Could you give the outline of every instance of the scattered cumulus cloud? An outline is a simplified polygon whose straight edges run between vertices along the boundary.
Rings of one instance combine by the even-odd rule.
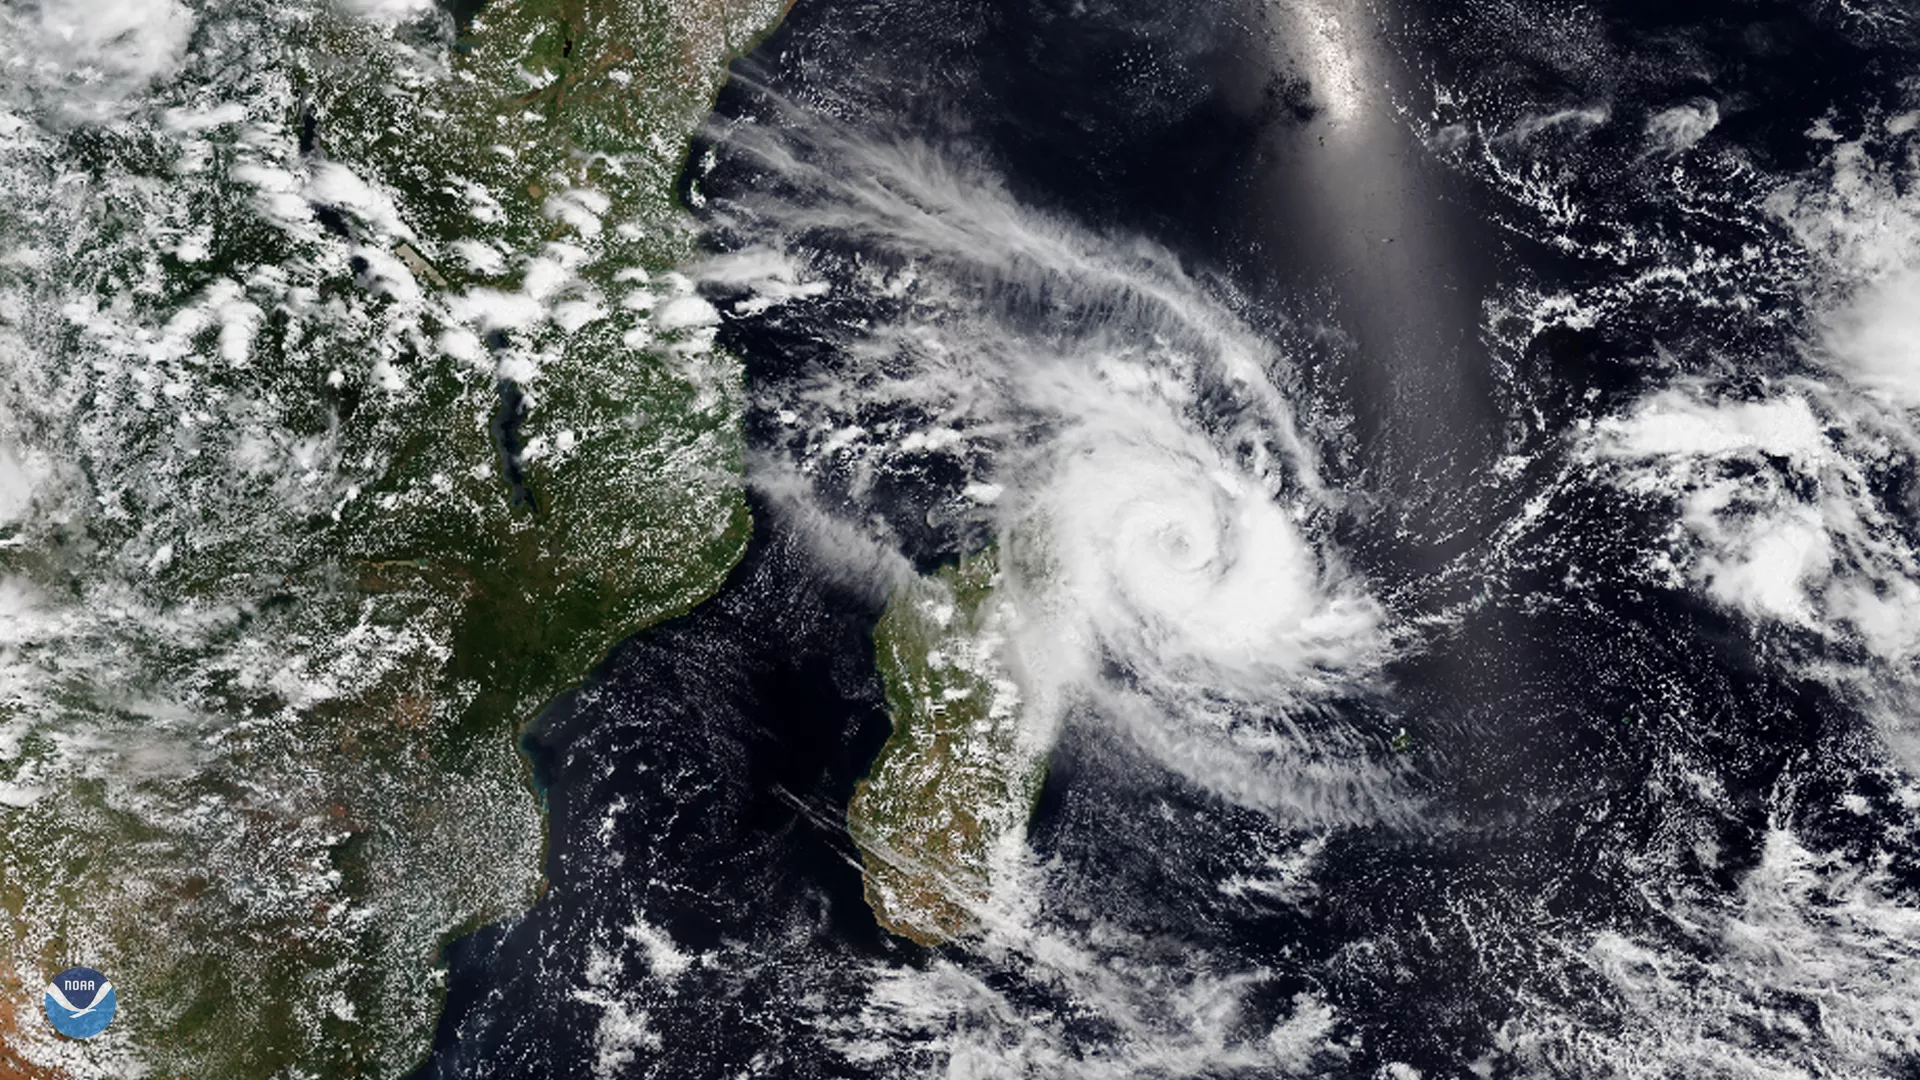
[[[342,7],[352,13],[375,22],[390,24],[411,19],[437,8],[433,0],[338,0]]]
[[[1718,105],[1712,100],[1702,98],[1664,110],[1650,117],[1646,126],[1646,134],[1655,151],[1670,155],[1679,154],[1695,145],[1718,125],[1720,117]]]
[[[185,58],[197,20],[178,0],[41,0],[36,4],[0,12],[0,39],[11,38],[9,65],[32,85],[55,117],[72,123],[108,119],[121,101],[176,73]]]

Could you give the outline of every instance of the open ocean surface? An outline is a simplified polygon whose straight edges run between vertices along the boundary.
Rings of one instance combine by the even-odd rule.
[[[1066,722],[1027,841],[1048,874],[1035,937],[1074,953],[925,950],[882,933],[864,903],[843,809],[888,729],[871,636],[885,592],[820,553],[791,499],[758,493],[754,547],[717,598],[628,642],[526,736],[550,810],[549,892],[529,914],[462,939],[448,953],[450,996],[426,1078],[618,1075],[675,1077],[1613,1075],[1784,1075],[1819,1062],[1920,1076],[1920,1056],[1841,996],[1869,991],[1730,965],[1703,912],[1757,925],[1753,895],[1789,821],[1797,843],[1861,865],[1905,825],[1882,749],[1860,701],[1798,660],[1845,649],[1752,633],[1742,613],[1646,573],[1647,553],[1670,545],[1673,516],[1582,470],[1581,432],[1669,386],[1710,377],[1736,402],[1803,375],[1808,294],[1777,274],[1707,271],[1664,292],[1644,284],[1646,265],[1784,244],[1779,225],[1738,208],[1772,181],[1816,169],[1828,146],[1803,134],[1826,116],[1846,134],[1898,109],[1905,48],[1813,3],[1523,4],[1174,4],[1138,0],[800,0],[782,29],[737,65],[687,173],[720,254],[776,245],[834,286],[826,295],[756,310],[728,307],[720,343],[747,361],[756,482],[796,464],[850,520],[867,520],[923,571],[980,543],[980,525],[935,496],[969,476],[966,461],[931,457],[837,487],[825,460],[795,454],[786,409],[803,384],[854,356],[850,333],[904,317],[879,280],[914,269],[912,252],[870,250],[821,208],[864,212],[802,185],[734,136],[743,124],[810,162],[854,146],[916,147],[1108,253],[1147,243],[1289,362],[1281,384],[1336,502],[1321,532],[1393,616],[1395,646],[1366,686],[1323,702],[1311,721],[1373,747],[1392,779],[1395,813],[1335,822],[1290,818],[1222,793],[1086,710]],[[1642,117],[1702,97],[1718,102],[1709,163],[1668,183]],[[1057,342],[1043,276],[997,285],[1015,335]],[[1522,298],[1585,296],[1599,315],[1529,324]],[[1505,154],[1571,210],[1557,218],[1486,165]],[[1911,853],[1885,861],[1877,898],[1908,905],[1919,880]],[[1094,969],[1139,980],[1154,1002],[1088,991]],[[1896,957],[1867,982],[1890,987],[1908,967]],[[1898,503],[1912,463],[1880,494]],[[1669,1017],[1672,1038],[1639,1034]]]

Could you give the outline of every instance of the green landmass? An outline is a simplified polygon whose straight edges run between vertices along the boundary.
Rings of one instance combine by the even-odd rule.
[[[544,826],[514,742],[522,726],[633,630],[684,612],[714,590],[743,552],[751,526],[741,487],[741,370],[692,324],[661,318],[694,235],[672,187],[729,59],[783,14],[778,0],[673,6],[627,0],[497,0],[451,52],[320,6],[243,4],[201,23],[202,46],[163,98],[186,122],[238,100],[247,117],[198,128],[76,127],[47,134],[22,186],[0,198],[0,232],[36,254],[0,265],[0,349],[27,359],[0,390],[0,450],[40,464],[31,514],[0,522],[0,607],[26,630],[0,637],[0,900],[11,933],[1,940],[0,1076],[387,1077],[403,1075],[425,1055],[445,992],[437,951],[454,936],[522,909],[540,889]],[[85,1045],[57,1041],[38,1022],[37,986],[71,962],[102,967],[120,988],[121,1014],[107,1034]],[[391,199],[398,226],[347,190],[327,221],[275,220],[272,175],[308,176],[331,161]],[[579,304],[487,338],[482,324],[543,272],[565,280],[541,305]],[[503,378],[526,406],[507,456],[498,444]],[[297,159],[285,151],[305,129],[315,146]],[[244,350],[223,335],[250,324]]]
[[[1021,725],[1021,697],[1000,658],[1006,618],[997,550],[991,549],[898,588],[876,628],[874,644],[894,727],[867,776],[857,784],[848,812],[849,830],[862,855],[866,897],[880,923],[891,931],[921,944],[937,944],[974,932],[992,889],[996,859],[1021,840],[1045,773],[1044,748],[1034,746]]]

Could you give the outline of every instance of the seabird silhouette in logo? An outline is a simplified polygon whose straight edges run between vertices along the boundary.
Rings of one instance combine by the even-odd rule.
[[[84,967],[73,967],[62,972],[50,981],[46,989],[44,1004],[49,1019],[57,1031],[72,1038],[89,1038],[102,1032],[113,1019],[117,1005],[114,989],[110,981],[97,970]]]

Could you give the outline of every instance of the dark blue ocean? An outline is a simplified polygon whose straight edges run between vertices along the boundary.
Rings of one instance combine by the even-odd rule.
[[[1836,808],[1869,766],[1861,716],[1777,655],[1794,641],[1757,642],[1736,617],[1684,589],[1646,587],[1634,569],[1671,524],[1603,486],[1564,482],[1565,431],[1578,417],[1735,357],[1753,383],[1794,375],[1804,301],[1783,274],[1709,275],[1672,294],[1635,294],[1590,328],[1508,334],[1488,302],[1514,287],[1576,292],[1636,274],[1632,260],[1556,242],[1467,158],[1449,158],[1414,136],[1450,120],[1436,85],[1521,113],[1604,99],[1617,116],[1703,95],[1725,103],[1711,138],[1751,165],[1703,183],[1737,205],[1755,179],[1810,168],[1821,148],[1801,134],[1823,116],[1864,114],[1895,101],[1905,53],[1871,42],[1820,2],[1350,5],[1368,84],[1335,118],[1276,5],[1077,0],[800,0],[781,29],[736,65],[682,184],[698,191],[715,253],[750,242],[755,201],[782,181],[729,143],[733,124],[777,127],[804,113],[851,132],[928,144],[1000,179],[1013,199],[1097,234],[1156,243],[1306,370],[1298,393],[1350,421],[1318,449],[1329,486],[1355,494],[1329,527],[1354,567],[1403,616],[1446,615],[1388,666],[1355,724],[1404,732],[1428,822],[1325,830],[1308,894],[1282,900],[1220,889],[1255,850],[1299,837],[1172,774],[1097,723],[1069,724],[1053,759],[1028,842],[1057,873],[1047,918],[1130,935],[1113,957],[1210,975],[1259,972],[1220,1031],[1253,1042],[1311,1000],[1331,1007],[1316,1074],[1370,1078],[1391,1064],[1430,1077],[1540,1075],[1500,1042],[1508,1020],[1543,1008],[1606,1036],[1631,1023],[1613,988],[1548,943],[1600,929],[1712,962],[1656,895],[1722,903],[1761,859],[1768,823],[1789,814],[1803,834],[1843,851],[1872,824]],[[933,1042],[864,1056],[879,973],[954,965],[1087,1061],[1136,1034],[1035,967],[915,946],[881,932],[864,902],[843,808],[889,730],[871,635],[886,597],[809,548],[777,500],[755,495],[755,541],[718,596],[685,617],[639,634],[535,722],[524,739],[549,805],[548,892],[527,914],[460,939],[447,951],[448,1001],[425,1078],[639,1076],[685,1078],[950,1075]],[[1678,193],[1644,157],[1640,127],[1618,122],[1547,158],[1584,212],[1664,243],[1717,253],[1778,246],[1777,224]],[[874,296],[839,287],[821,301],[727,317],[720,344],[744,359],[754,398],[836,362],[833,326],[890,317]],[[930,511],[915,485],[937,477],[883,477],[869,498],[920,568],[954,558],[978,539]],[[1666,784],[1677,743],[1717,794],[1710,809]],[[1142,1075],[1261,1075],[1227,1057],[1197,1066],[1141,1065]],[[779,455],[780,420],[756,406],[747,429],[758,454]],[[852,267],[862,255],[821,237],[820,266]],[[1820,1002],[1782,992],[1772,1009],[1817,1018]],[[1513,526],[1536,499],[1539,525]]]

